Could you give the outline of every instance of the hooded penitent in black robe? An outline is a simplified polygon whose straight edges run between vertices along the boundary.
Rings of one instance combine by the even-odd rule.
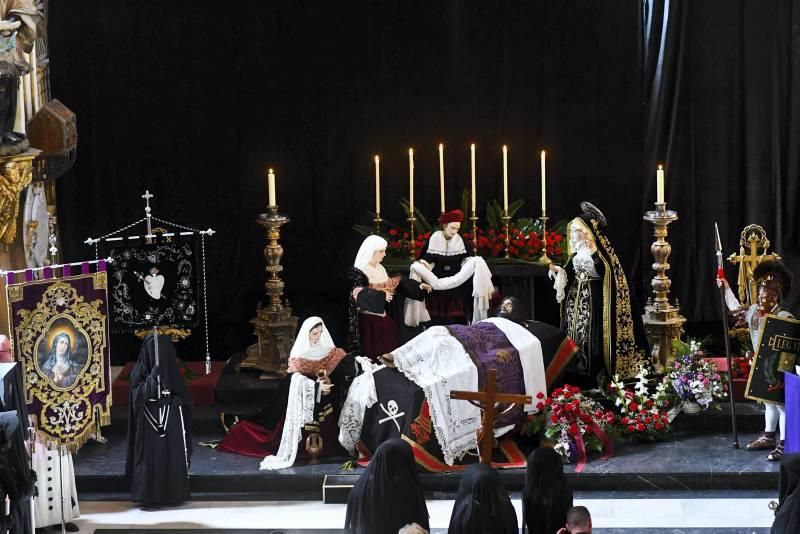
[[[7,528],[15,534],[29,534],[33,532],[33,526],[31,514],[31,500],[34,489],[35,475],[31,469],[30,462],[25,446],[25,436],[28,424],[28,415],[25,400],[20,366],[17,365],[3,377],[0,399],[0,409],[3,413],[2,422],[3,429],[0,433],[0,503],[4,502],[7,495],[10,500],[10,514],[6,517],[4,508],[0,517],[0,526]]]
[[[563,462],[561,457],[554,449],[547,447],[542,447],[533,451],[528,458],[525,486],[522,495],[523,513],[529,534],[555,534],[558,530],[566,525],[566,514],[573,504],[572,492],[563,473]]]
[[[504,487],[497,472],[488,465],[480,463],[471,465],[465,470],[462,476],[453,509],[447,534],[517,534],[519,531],[516,513],[507,491]]]
[[[353,488],[348,499],[345,524],[345,531],[349,534],[395,534],[405,525],[415,523],[429,530],[429,517],[418,475],[411,447],[401,439],[390,439],[382,444],[377,450],[365,472],[361,476]]]
[[[800,454],[784,455],[781,461],[779,487],[779,505],[776,511],[773,525],[770,534],[792,534],[800,532]]]
[[[177,505],[189,499],[188,465],[192,454],[191,427],[191,398],[178,369],[174,345],[167,335],[157,335],[159,366],[155,365],[156,336],[150,334],[145,338],[136,364],[131,374],[131,390],[129,408],[128,444],[126,467],[126,475],[130,477],[132,500],[148,506]],[[151,423],[146,411],[157,416],[159,406],[169,410],[165,432],[158,432]],[[161,401],[157,401],[159,375],[162,393]]]

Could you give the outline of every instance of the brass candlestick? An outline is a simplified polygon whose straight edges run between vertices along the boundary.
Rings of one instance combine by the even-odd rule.
[[[510,221],[511,217],[508,216],[508,212],[506,208],[502,217],[505,228],[505,242],[504,240],[505,248],[505,257],[506,259],[510,258],[509,250],[510,244]]]
[[[376,235],[380,235],[380,227],[383,220],[380,213],[378,212],[373,220],[375,224],[375,231]]]
[[[668,260],[671,253],[671,245],[665,240],[668,234],[667,227],[670,223],[678,219],[677,213],[666,209],[666,203],[655,203],[655,210],[646,212],[643,219],[652,223],[654,227],[654,235],[656,239],[650,248],[655,261],[651,267],[656,273],[651,282],[654,297],[648,301],[643,319],[652,348],[651,358],[657,372],[663,372],[672,362],[675,356],[672,350],[672,342],[679,339],[686,319],[680,315],[680,309],[669,302],[669,293],[672,282],[666,273],[670,267]]]
[[[537,262],[542,265],[550,265],[552,261],[547,254],[547,235],[546,231],[548,218],[544,209],[539,219],[541,223],[542,231],[542,241],[543,245],[542,254]]]
[[[478,218],[475,210],[472,210],[471,215],[469,218],[472,224],[473,248],[474,256],[478,256],[477,243],[478,242],[477,235],[478,230],[477,226]]]
[[[278,274],[284,269],[280,264],[284,248],[279,244],[281,226],[289,222],[289,218],[279,214],[277,206],[269,206],[266,213],[258,215],[257,222],[265,228],[267,233],[267,243],[264,249],[267,277],[265,288],[269,301],[267,307],[258,306],[256,317],[250,321],[254,326],[257,343],[248,347],[245,359],[241,362],[240,367],[258,369],[265,372],[259,378],[264,379],[286,376],[288,358],[297,324],[297,317],[292,316],[292,311],[287,301],[282,301],[284,283]]]
[[[416,259],[415,246],[415,223],[416,219],[412,214],[407,219],[410,225],[410,240],[409,257],[412,261]]]

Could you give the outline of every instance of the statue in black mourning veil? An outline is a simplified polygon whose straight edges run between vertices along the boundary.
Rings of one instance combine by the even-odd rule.
[[[14,132],[20,77],[30,72],[31,67],[22,53],[30,53],[33,49],[33,44],[39,32],[43,30],[44,19],[41,0],[0,0],[0,156],[11,156],[28,150],[29,144],[24,133]]]

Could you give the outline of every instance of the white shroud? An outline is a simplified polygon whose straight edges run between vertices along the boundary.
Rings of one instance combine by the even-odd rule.
[[[439,278],[418,261],[410,265],[409,277],[414,280],[427,282],[434,290],[441,291],[453,289],[460,286],[472,277],[473,284],[473,323],[487,318],[490,299],[494,289],[491,279],[491,273],[484,259],[478,255],[467,258],[462,265],[460,271],[452,276]],[[424,302],[411,299],[406,299],[404,306],[404,320],[406,325],[416,327],[422,322],[427,322],[431,319]]]
[[[478,382],[477,369],[459,341],[444,326],[436,326],[428,329],[401,347],[392,352],[397,369],[423,390],[430,409],[432,423],[446,463],[451,465],[466,452],[477,449],[477,432],[480,426],[480,410],[467,401],[452,401],[449,396],[451,390],[477,391]],[[546,394],[544,366],[540,342],[534,335],[518,324],[503,318],[486,319],[497,326],[506,336],[519,353],[524,376],[525,392],[535,399],[538,393]],[[355,436],[360,435],[365,410],[377,400],[372,373],[365,373],[356,378],[350,388],[340,420],[340,443],[353,453],[356,440]],[[537,411],[534,405],[525,405],[525,412]]]

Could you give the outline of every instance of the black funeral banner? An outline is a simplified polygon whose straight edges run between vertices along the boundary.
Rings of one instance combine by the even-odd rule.
[[[193,236],[178,241],[147,244],[129,241],[109,249],[108,256],[111,261],[109,267],[109,295],[111,306],[111,327],[113,332],[127,332],[155,326],[173,326],[181,328],[192,328],[198,326],[200,311],[199,300],[199,279],[197,265],[197,239]]]
[[[794,372],[795,361],[800,350],[800,321],[768,314],[761,332],[756,354],[751,370],[747,386],[746,397],[753,400],[783,403],[784,399],[784,371]]]

